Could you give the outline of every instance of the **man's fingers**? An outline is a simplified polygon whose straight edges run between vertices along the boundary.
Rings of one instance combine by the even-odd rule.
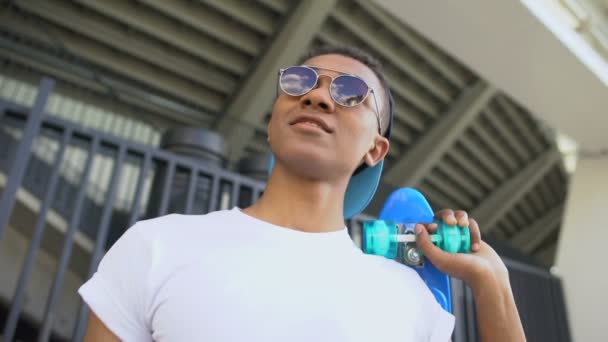
[[[477,221],[470,217],[469,222],[469,227],[471,242],[471,251],[475,252],[479,250],[481,246],[481,235],[479,227]]]
[[[455,218],[457,219],[459,227],[465,227],[469,226],[469,221],[467,212],[462,210],[457,210],[455,213]]]
[[[431,240],[429,234],[425,228],[422,224],[417,224],[415,228],[416,230],[416,242],[417,246],[428,259],[441,271],[443,270],[447,259],[449,255],[434,245]]]
[[[456,225],[458,221],[457,220],[454,214],[454,211],[450,209],[445,209],[438,211],[435,215],[435,219],[440,219],[444,222],[449,225]]]

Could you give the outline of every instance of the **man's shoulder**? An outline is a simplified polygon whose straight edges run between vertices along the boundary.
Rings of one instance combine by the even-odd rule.
[[[371,269],[373,269],[387,276],[403,278],[419,278],[418,274],[410,267],[408,267],[392,259],[389,259],[382,256],[372,255],[366,254],[362,254],[363,259],[363,263],[367,265]]]
[[[364,262],[368,267],[369,272],[375,273],[377,279],[394,284],[403,290],[403,286],[407,286],[409,291],[428,291],[428,288],[418,273],[412,268],[396,261],[392,259],[388,259],[384,257],[380,256],[363,254]]]
[[[152,232],[156,231],[165,232],[169,229],[180,229],[199,228],[210,227],[204,224],[220,224],[234,214],[232,210],[220,210],[198,215],[187,215],[174,213],[138,221],[136,225],[139,229],[148,230]]]
[[[173,249],[178,248],[186,250],[191,247],[197,250],[207,242],[212,242],[217,243],[221,241],[223,236],[226,237],[229,233],[230,222],[234,214],[234,210],[221,210],[199,215],[170,214],[154,218],[138,221],[131,229],[137,230],[147,244],[154,249]]]

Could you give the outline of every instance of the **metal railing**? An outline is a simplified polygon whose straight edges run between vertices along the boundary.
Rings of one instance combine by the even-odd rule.
[[[508,259],[502,258],[508,269],[512,289],[526,336],[528,341],[541,342],[570,342],[571,338],[567,318],[567,313],[564,301],[561,280],[552,275],[549,271]],[[453,341],[479,342],[479,337],[476,316],[476,310],[472,291],[460,280],[451,278],[453,311],[456,318],[456,322]]]
[[[50,339],[54,315],[62,288],[63,281],[74,246],[77,232],[85,232],[92,244],[91,256],[85,280],[92,275],[105,251],[124,231],[138,220],[147,217],[164,215],[169,212],[194,213],[203,213],[237,205],[244,206],[253,202],[260,196],[265,186],[262,182],[181,156],[80,127],[59,118],[44,115],[43,108],[53,85],[51,80],[45,79],[42,83],[34,106],[29,108],[6,102],[0,102],[0,118],[4,122],[10,121],[22,123],[17,145],[12,150],[5,145],[3,166],[6,171],[6,181],[0,202],[0,240],[8,226],[20,186],[24,187],[40,199],[35,226],[32,231],[27,253],[11,302],[9,313],[3,328],[3,338],[9,342],[13,339],[24,303],[25,293],[41,243],[49,212],[53,210],[65,219],[68,226],[64,233],[63,246],[39,331],[38,340],[45,341]],[[96,158],[109,158],[112,169],[101,203],[87,195],[87,189],[92,182],[90,178]],[[121,175],[126,165],[138,164],[139,171],[129,211],[116,210],[115,202],[118,186],[124,186]],[[86,157],[78,185],[62,177],[61,165],[68,149],[86,150]],[[51,163],[45,162],[32,153],[36,138],[42,135],[56,142],[59,146]],[[154,177],[161,190],[157,195],[158,205],[142,207],[141,203],[146,202],[145,183]],[[83,337],[88,310],[81,304],[73,334],[73,340],[78,341]],[[9,138],[5,133],[3,143],[8,144]],[[44,180],[36,185],[36,179],[40,179],[41,173]],[[58,196],[63,190],[64,196]],[[110,240],[110,231],[114,236]]]
[[[19,226],[22,218],[14,213],[21,192],[28,192],[39,201],[31,213],[32,218],[27,250],[9,305],[2,332],[4,341],[12,341],[16,338],[41,341],[64,340],[80,341],[84,335],[88,309],[80,300],[70,334],[58,334],[54,325],[66,274],[71,266],[70,256],[79,251],[88,255],[80,271],[82,282],[92,275],[104,253],[122,233],[140,219],[175,212],[187,214],[201,214],[234,206],[245,207],[257,200],[266,186],[263,182],[176,154],[142,145],[87,128],[44,113],[45,103],[54,83],[46,78],[41,83],[35,103],[31,108],[0,100],[0,172],[6,175],[0,203],[0,243],[9,225]],[[529,341],[570,341],[560,280],[545,270],[510,260],[505,260],[510,272],[513,290]],[[62,245],[56,252],[57,264],[42,316],[30,325],[31,335],[23,336],[24,305],[28,284],[31,280],[36,256],[40,250],[45,230],[54,229],[50,219],[54,215],[64,220],[64,227],[60,231]],[[478,341],[473,297],[470,291],[461,281],[453,279],[452,284],[454,312],[457,318],[453,341]],[[372,217],[361,215],[348,221],[349,232],[357,245],[361,246],[361,224]],[[80,151],[82,165],[75,164],[66,157],[70,151]],[[92,177],[94,170],[102,166],[111,170],[102,177]],[[118,188],[129,187],[129,197],[118,197]],[[41,150],[37,145],[41,140],[50,147]],[[126,171],[137,176],[124,177]],[[48,151],[48,156],[39,151]],[[68,294],[77,297],[76,292]]]

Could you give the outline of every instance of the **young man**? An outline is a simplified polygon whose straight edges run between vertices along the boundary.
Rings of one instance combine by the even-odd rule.
[[[388,149],[392,111],[392,102],[379,65],[365,53],[352,48],[329,47],[312,52],[302,65],[280,70],[278,92],[268,130],[268,140],[274,156],[274,165],[263,198],[247,209],[236,208],[198,216],[171,215],[140,222],[126,232],[104,257],[96,274],[78,291],[92,310],[86,341],[287,341],[367,342],[372,341],[449,341],[454,325],[454,316],[442,310],[427,287],[414,271],[392,260],[364,254],[352,243],[343,220],[363,210],[375,192]],[[417,242],[422,251],[441,271],[464,280],[472,288],[476,301],[481,341],[525,341],[524,335],[510,287],[507,269],[495,252],[481,240],[478,224],[463,211],[444,210],[436,214],[449,224],[471,227],[472,253],[455,255],[442,252],[431,243],[428,235],[436,225],[417,225]]]

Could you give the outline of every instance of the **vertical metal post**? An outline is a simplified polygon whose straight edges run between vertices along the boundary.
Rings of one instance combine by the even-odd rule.
[[[466,318],[465,297],[465,293],[464,284],[462,280],[453,278],[450,279],[451,283],[452,299],[452,308],[453,313],[456,318],[455,327],[453,335],[453,342],[467,342],[466,333]]]
[[[101,259],[105,243],[109,229],[109,225],[111,220],[115,195],[117,190],[122,168],[126,153],[126,146],[121,143],[118,157],[114,165],[107,195],[105,203],[93,253],[87,277],[88,280],[97,268],[98,264]],[[89,312],[88,306],[82,304],[82,300],[79,301],[81,303],[77,320],[73,336],[73,341],[81,341],[86,331],[85,323],[86,323]]]
[[[252,202],[255,203],[261,196],[263,192],[263,190],[259,190],[256,188],[254,188]]]
[[[54,80],[44,77],[40,83],[39,91],[33,107],[27,118],[27,123],[24,129],[21,141],[16,151],[15,158],[8,173],[7,183],[0,199],[0,240],[10,220],[10,215],[14,207],[16,194],[18,189],[21,184],[31,153],[34,140],[38,133],[43,119],[44,111],[49,95],[54,87]]]
[[[212,180],[211,192],[210,194],[209,201],[208,212],[211,212],[215,210],[217,206],[218,196],[220,184],[220,176],[219,174],[214,172],[212,175],[213,179]]]
[[[6,105],[5,101],[1,100],[0,101],[0,120],[2,120],[4,115],[5,115],[5,111],[7,106]]]
[[[163,189],[161,195],[160,205],[159,207],[158,216],[162,216],[166,214],[168,209],[169,199],[171,191],[171,186],[173,181],[175,170],[176,165],[174,159],[167,160],[167,172],[163,184]]]
[[[79,188],[75,201],[75,205],[64,239],[64,244],[55,275],[50,294],[46,304],[44,316],[41,329],[38,336],[38,341],[47,341],[50,334],[54,318],[53,313],[54,307],[59,299],[60,293],[62,287],[64,275],[68,266],[73,246],[73,240],[82,215],[82,207],[85,200],[87,181],[91,172],[93,162],[99,146],[99,139],[95,136],[92,141],[88,151],[88,155],[83,172],[82,179],[82,183]]]
[[[197,182],[198,171],[194,166],[191,170],[186,201],[184,213],[187,214],[191,214],[192,212],[192,208],[194,200],[194,196]]]
[[[475,342],[478,341],[478,333],[476,323],[476,310],[473,295],[471,289],[465,285],[465,297],[466,311],[467,341]]]
[[[136,190],[128,226],[132,227],[139,218],[140,211],[139,204],[140,203],[144,185],[145,178],[147,177],[149,170],[151,166],[151,157],[149,152],[144,153],[144,159],[136,186]]]
[[[59,150],[54,161],[47,190],[39,211],[37,220],[33,230],[30,244],[27,253],[15,290],[7,321],[6,321],[3,334],[6,341],[12,341],[24,302],[26,290],[38,250],[41,244],[48,211],[55,196],[59,179],[60,170],[67,145],[72,133],[68,128],[63,133]]]
[[[241,184],[238,180],[234,179],[231,185],[232,186],[229,204],[229,209],[231,209],[237,205],[238,203],[240,192]]]

